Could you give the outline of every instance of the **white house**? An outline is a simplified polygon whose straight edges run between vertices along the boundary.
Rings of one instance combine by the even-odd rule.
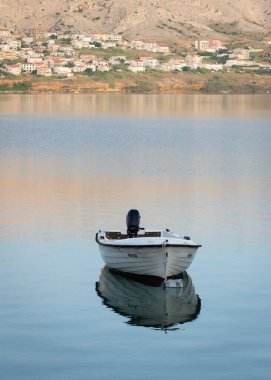
[[[244,60],[230,59],[229,61],[228,59],[224,66],[226,67],[239,66],[254,66],[258,64],[256,62]]]
[[[93,64],[84,64],[82,63],[81,65],[77,65],[71,69],[75,73],[82,73],[87,69],[89,68],[90,69],[94,72],[96,71],[96,66]]]
[[[21,70],[25,72],[31,72],[37,69],[36,63],[26,62],[22,62],[21,65]]]
[[[223,48],[221,41],[222,40],[215,39],[211,39],[213,40],[196,40],[195,43],[195,47],[197,50],[209,52],[214,52]]]
[[[108,62],[103,60],[97,60],[92,63],[95,65],[97,71],[100,71],[105,72],[110,71],[110,68]]]
[[[249,51],[250,50],[246,49],[237,48],[233,50],[233,51],[229,56],[230,58],[238,60],[249,60],[250,56],[249,55]]]
[[[22,42],[23,44],[28,46],[32,43],[34,39],[31,37],[25,36],[22,38]]]
[[[53,73],[61,76],[68,77],[72,77],[73,75],[72,68],[63,66],[54,66],[53,69]]]
[[[27,62],[30,63],[38,63],[43,62],[43,57],[37,56],[28,56],[27,58]]]
[[[143,61],[143,64],[145,67],[149,67],[153,69],[157,68],[158,64],[159,64],[158,59],[155,58],[151,56],[146,55],[148,56],[140,56],[140,60]]]
[[[8,29],[4,28],[0,28],[0,37],[7,37],[11,35],[10,31]]]
[[[77,65],[72,68],[72,72],[75,73],[82,73],[86,70],[87,66],[86,65],[82,63],[81,65]]]
[[[259,68],[267,70],[271,70],[271,64],[268,62],[262,62],[260,63],[259,64]]]
[[[197,69],[199,66],[202,60],[202,57],[199,56],[195,54],[189,54],[191,55],[187,55],[186,60],[186,65],[191,69]]]
[[[102,41],[101,44],[101,46],[103,49],[114,48],[116,47],[116,42],[112,41]]]
[[[7,41],[1,40],[6,43],[6,45],[10,48],[8,49],[13,50],[21,48],[21,40],[13,39],[10,38],[8,39],[5,40]]]
[[[199,67],[204,68],[208,70],[215,71],[219,71],[223,70],[223,66],[222,64],[210,63],[201,63]]]
[[[134,59],[134,61],[133,59],[128,67],[128,71],[129,70],[136,73],[139,72],[144,72],[145,70],[145,68],[142,60],[138,59]]]
[[[130,44],[131,47],[139,50],[143,50],[143,48],[144,42],[140,40],[132,40]]]
[[[109,34],[108,37],[109,40],[120,42],[122,39],[122,35],[120,34]]]
[[[156,51],[163,54],[169,54],[170,52],[170,50],[168,46],[161,44],[157,44],[157,46]]]

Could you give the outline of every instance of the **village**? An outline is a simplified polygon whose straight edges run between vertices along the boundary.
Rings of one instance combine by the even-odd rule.
[[[183,51],[171,49],[167,45],[156,42],[146,42],[139,40],[128,41],[120,34],[100,33],[78,34],[59,34],[40,29],[32,29],[24,34],[17,35],[8,29],[0,28],[0,77],[15,76],[34,76],[68,78],[81,74],[91,76],[92,73],[113,71],[117,72],[128,71],[135,73],[157,70],[163,72],[182,72],[197,70],[201,72],[210,71],[215,72],[222,71],[240,70],[271,73],[271,37],[263,40],[260,47],[246,46],[229,46],[218,39],[208,40],[197,40],[191,43],[191,48]]]

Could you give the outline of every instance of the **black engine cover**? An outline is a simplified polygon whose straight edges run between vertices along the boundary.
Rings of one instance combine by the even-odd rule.
[[[131,237],[132,236],[137,236],[138,230],[139,232],[140,218],[140,214],[138,210],[132,209],[128,212],[128,213],[126,217],[127,230],[127,234]]]

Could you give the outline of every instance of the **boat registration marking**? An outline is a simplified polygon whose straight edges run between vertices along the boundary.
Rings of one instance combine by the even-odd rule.
[[[138,257],[136,253],[128,253],[128,257],[133,258],[137,258]]]

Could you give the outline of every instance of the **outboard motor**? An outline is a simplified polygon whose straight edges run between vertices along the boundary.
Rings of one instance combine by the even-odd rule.
[[[140,214],[138,210],[132,209],[128,212],[128,213],[126,217],[127,230],[127,234],[129,238],[133,237],[137,237],[137,234],[140,228],[139,226],[140,222]]]

